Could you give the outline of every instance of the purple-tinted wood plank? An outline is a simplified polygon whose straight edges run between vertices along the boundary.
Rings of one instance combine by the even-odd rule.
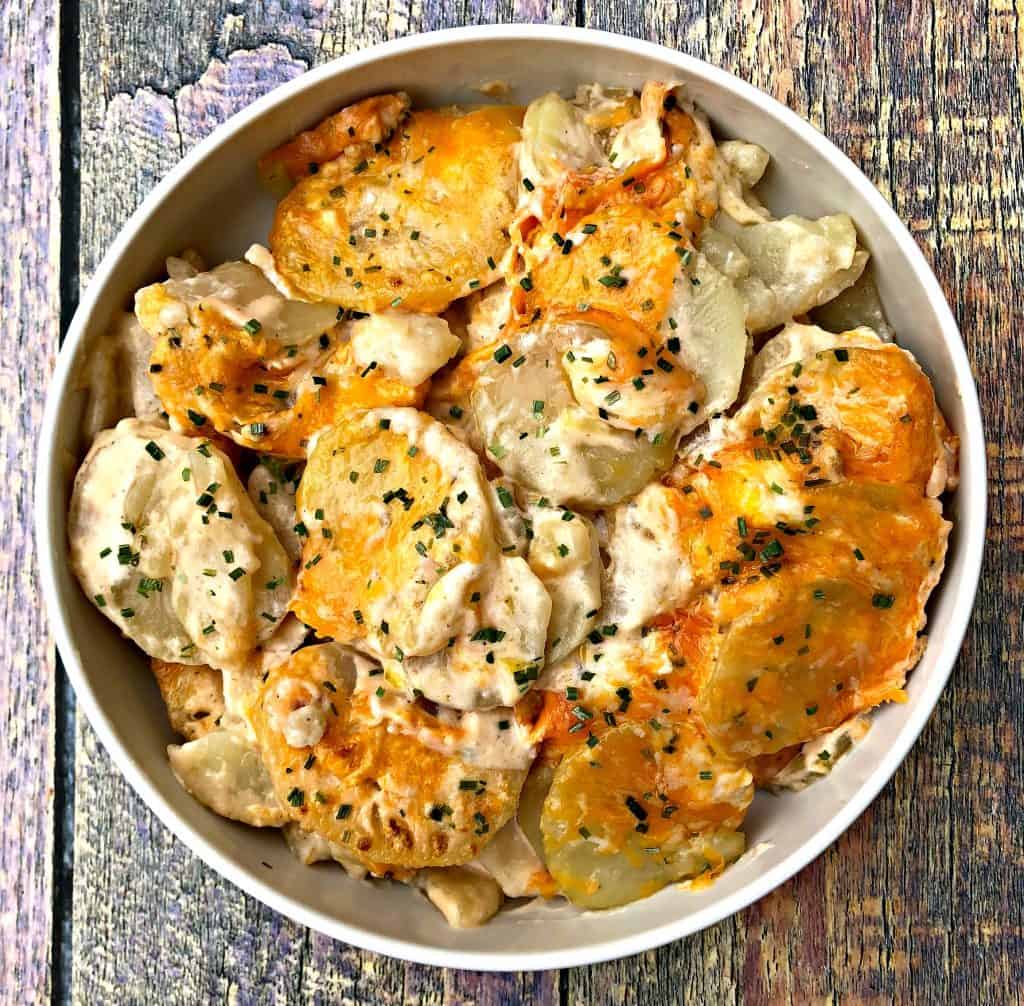
[[[4,418],[0,426],[0,454],[5,468],[5,490],[0,497],[0,603],[3,612],[0,639],[0,816],[0,995],[22,1003],[45,1002],[49,993],[54,805],[54,659],[41,604],[26,603],[40,595],[31,517],[35,467],[34,456],[46,388],[59,335],[60,316],[59,259],[59,100],[57,88],[58,24],[56,2],[43,0],[35,5],[4,5],[0,52],[0,256],[0,388]]]

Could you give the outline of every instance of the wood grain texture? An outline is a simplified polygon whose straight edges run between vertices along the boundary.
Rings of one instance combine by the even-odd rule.
[[[78,723],[76,750],[72,999],[82,1003],[173,1001],[478,1004],[597,1004],[883,1002],[1019,1002],[1024,984],[1024,838],[1022,615],[1024,608],[1024,428],[1020,408],[1024,371],[1019,323],[1024,305],[1022,98],[1024,94],[1024,6],[1020,0],[777,0],[627,4],[607,0],[444,3],[440,0],[173,1],[88,0],[81,6],[81,272],[85,281],[128,214],[186,150],[232,112],[307,67],[372,43],[427,28],[512,19],[584,23],[662,42],[722,65],[784,101],[838,142],[892,202],[931,259],[963,329],[982,394],[991,469],[990,547],[975,617],[951,684],[913,752],[877,801],[836,845],[787,884],[740,915],[683,942],[632,959],[554,974],[486,976],[405,965],[332,942],[282,919],[207,870],[153,819],[110,764],[84,720]],[[0,982],[20,968],[46,969],[46,821],[32,835],[45,846],[33,859],[42,923],[32,922],[33,941],[15,949],[0,940]],[[37,624],[4,641],[12,660],[43,651]],[[28,719],[47,751],[44,704]],[[48,678],[35,666],[24,676],[38,692]],[[24,339],[7,317],[2,338]],[[40,297],[38,280],[17,295]]]
[[[6,472],[4,491],[0,494],[0,616],[3,628],[0,638],[0,815],[0,990],[9,990],[21,1002],[44,1001],[49,989],[54,805],[54,660],[41,607],[24,603],[39,594],[31,519],[34,476],[33,453],[60,326],[60,277],[53,265],[60,255],[59,203],[59,105],[57,93],[57,4],[44,1],[30,6],[0,5],[0,176],[5,180],[0,195],[0,346],[0,398],[3,420],[0,424],[0,453]]]

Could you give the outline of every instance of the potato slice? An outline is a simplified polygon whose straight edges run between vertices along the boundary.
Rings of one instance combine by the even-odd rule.
[[[476,456],[435,421],[413,410],[375,410],[323,432],[314,444],[298,494],[299,514],[306,534],[303,562],[292,610],[323,636],[356,643],[381,657],[409,657],[436,653],[461,629],[468,600],[489,561],[497,557],[488,489]]]
[[[519,156],[520,174],[534,185],[553,185],[561,181],[569,172],[607,164],[607,154],[596,133],[587,124],[584,109],[567,101],[553,91],[531,102],[524,115]]]
[[[321,164],[316,174],[301,180],[279,205],[269,240],[278,271],[307,299],[328,302],[363,311],[377,311],[400,305],[403,309],[437,314],[455,299],[497,279],[496,262],[505,254],[514,205],[515,172],[514,147],[518,140],[522,109],[491,106],[467,112],[451,109],[415,111],[386,145],[364,154],[358,162],[346,156]]]
[[[428,699],[463,711],[514,705],[539,677],[553,602],[544,585],[523,558],[501,556],[486,565],[474,583],[476,589],[465,598],[462,628],[447,639],[447,643],[430,654],[384,659],[385,666]]]
[[[282,828],[282,834],[290,850],[301,863],[307,866],[326,861],[331,861],[340,864],[347,875],[355,879],[365,879],[369,873],[369,869],[342,847],[325,839],[320,835],[305,831],[298,823],[290,822]]]
[[[166,419],[162,405],[155,393],[150,379],[149,366],[153,345],[152,337],[141,327],[133,314],[123,311],[116,316],[109,329],[90,344],[89,351],[79,362],[76,369],[76,389],[85,393],[86,397],[81,426],[83,449],[87,449],[98,432],[113,426],[122,419],[131,416],[158,425],[165,425]]]
[[[281,464],[277,458],[265,457],[253,469],[247,481],[247,491],[259,513],[273,529],[292,562],[298,563],[302,550],[302,540],[295,529],[297,521],[296,510],[296,494],[303,468],[302,463]]]
[[[385,142],[408,114],[411,102],[408,95],[402,92],[371,97],[347,107],[323,120],[314,128],[304,132],[260,158],[258,165],[261,178],[268,187],[282,195],[295,183],[317,172],[321,164],[343,157],[354,165],[375,152],[375,148]]]
[[[570,511],[534,503],[528,510],[532,533],[527,561],[551,598],[551,617],[548,625],[546,659],[549,664],[559,661],[578,646],[595,624],[601,604],[601,585],[602,569],[596,529],[589,519],[578,513],[568,522],[563,518]]]
[[[845,214],[837,214],[814,220],[794,216],[740,227],[719,216],[715,223],[738,247],[749,263],[749,274],[737,280],[737,286],[747,305],[746,325],[753,334],[768,330],[830,301],[859,278],[869,258],[868,253],[857,246],[857,233],[851,218]],[[701,247],[707,254],[711,246]]]
[[[750,771],[715,756],[694,720],[654,726],[627,722],[605,732],[595,746],[582,745],[559,764],[540,819],[548,867],[563,894],[582,908],[609,908],[648,896],[669,883],[721,869],[744,851],[744,837],[738,830],[754,793]]]
[[[485,768],[428,746],[409,734],[392,730],[386,721],[372,718],[367,701],[354,698],[360,673],[354,656],[335,643],[304,648],[269,673],[254,709],[254,723],[277,794],[292,819],[364,860],[408,868],[464,864],[473,858],[513,814],[526,770]]]
[[[246,262],[230,262],[207,272],[148,286],[136,294],[136,313],[145,330],[156,340],[149,373],[166,410],[180,429],[203,434],[215,428],[244,446],[290,457],[304,457],[311,435],[351,411],[383,405],[418,405],[427,389],[409,385],[374,361],[358,363],[343,314],[331,306],[286,299],[262,270]],[[394,352],[398,340],[376,339]]]
[[[722,211],[738,224],[757,224],[771,219],[769,212],[764,208],[751,190],[761,178],[768,165],[770,157],[765,149],[755,144],[734,140],[729,140],[718,143],[718,166],[719,200]]]
[[[892,344],[874,344],[869,336],[853,334],[846,340],[831,339],[834,348],[816,351],[813,356],[770,370],[729,424],[729,436],[737,440],[752,436],[756,430],[769,431],[767,447],[786,442],[799,448],[801,438],[823,428],[821,441],[838,456],[844,477],[914,485],[929,495],[937,496],[955,479],[957,442],[937,407],[931,383],[910,354]],[[808,463],[807,476],[812,485],[829,474]],[[787,329],[787,340],[794,334]]]
[[[882,341],[873,330],[865,328],[833,333],[812,325],[794,323],[788,325],[766,342],[752,360],[746,375],[747,396],[773,371],[787,365],[801,364],[797,376],[802,369],[804,360],[829,350],[856,347],[872,349],[881,347]]]
[[[482,871],[459,866],[440,868],[433,868],[422,871],[417,878],[417,882],[428,898],[442,914],[449,925],[457,929],[474,928],[484,924],[497,913],[503,902],[502,890],[496,881]]]
[[[501,280],[451,305],[445,316],[452,330],[460,339],[463,351],[470,353],[489,345],[496,340],[509,321],[511,310],[512,290]]]
[[[834,298],[811,312],[811,317],[814,322],[831,332],[839,333],[851,330],[866,328],[875,332],[883,341],[890,342],[895,338],[895,333],[887,319],[872,272],[866,269],[855,283],[843,290]]]
[[[471,410],[473,421],[467,432],[509,478],[556,503],[600,508],[634,493],[669,464],[673,451],[673,438],[641,435],[616,428],[578,405],[561,362],[576,340],[581,344],[602,333],[592,325],[544,323],[517,332],[507,332],[502,343],[467,357],[450,377],[448,388],[468,392],[467,406],[448,399],[461,417]]]
[[[663,645],[682,668],[683,683],[717,748],[737,758],[753,758],[799,744],[886,700],[902,701],[905,676],[921,654],[925,604],[941,572],[949,529],[936,502],[925,497],[919,487],[877,481],[845,480],[808,485],[799,456],[777,451],[786,461],[776,461],[762,440],[735,444],[715,456],[720,467],[705,466],[689,475],[690,493],[681,497],[681,521],[699,591],[672,615]]]
[[[526,834],[516,819],[508,822],[482,851],[475,862],[487,871],[499,885],[504,895],[511,898],[528,897],[551,897],[555,892],[554,882]]]
[[[683,537],[686,521],[679,511],[679,492],[659,484],[652,484],[643,489],[635,498],[610,510],[607,516],[609,529],[607,547],[609,563],[605,576],[603,621],[624,632],[644,626],[660,615],[673,611],[687,602],[693,588],[694,573]]]
[[[353,358],[362,371],[369,366],[378,368],[385,374],[412,388],[426,381],[458,352],[461,344],[444,319],[430,315],[393,311],[386,311],[354,321],[350,328]]]
[[[221,816],[257,827],[280,827],[288,821],[288,815],[276,797],[270,776],[258,750],[241,734],[232,730],[218,729],[180,746],[172,745],[167,748],[172,770],[180,783],[194,798]]]
[[[744,303],[732,282],[710,264],[699,252],[694,256],[687,280],[676,283],[669,310],[667,323],[671,333],[667,342],[668,348],[674,349],[681,367],[698,378],[704,387],[697,399],[700,408],[695,412],[688,406],[691,417],[679,425],[683,433],[689,432],[708,418],[724,411],[733,404],[739,391],[748,347]]]
[[[99,435],[77,474],[69,514],[69,536],[72,566],[85,592],[117,626],[149,655],[165,661],[220,667],[237,663],[271,635],[285,614],[293,583],[290,561],[273,532],[257,512],[226,457],[208,442],[132,420],[125,420]]]
[[[205,665],[190,665],[151,659],[150,665],[161,692],[172,728],[188,741],[195,740],[218,728],[225,709],[224,695],[221,672]]]
[[[867,714],[858,714],[833,730],[805,743],[798,751],[766,778],[758,780],[758,785],[764,785],[774,792],[797,792],[830,774],[839,760],[845,757],[866,737],[873,721]]]

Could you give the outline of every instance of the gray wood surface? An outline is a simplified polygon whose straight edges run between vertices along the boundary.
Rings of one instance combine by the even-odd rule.
[[[55,664],[40,604],[32,602],[39,594],[31,519],[34,475],[33,452],[60,327],[60,271],[53,265],[60,254],[60,143],[57,83],[57,18],[52,3],[29,7],[0,5],[0,227],[0,452],[6,470],[0,497],[0,618],[0,817],[0,990],[27,990],[33,998],[48,991],[55,820]]]
[[[6,493],[0,496],[0,531],[4,536],[0,758],[4,829],[0,860],[0,996],[18,1004],[55,996],[79,1003],[228,1002],[642,1004],[743,1002],[1019,1002],[1024,984],[1024,768],[1022,764],[1024,560],[1022,362],[1024,9],[1021,0],[874,0],[621,4],[607,0],[444,3],[439,0],[193,0],[67,0],[58,46],[58,0],[39,0],[27,10],[0,9],[0,153],[3,165],[0,366],[5,416],[0,441],[8,466]],[[511,19],[580,23],[664,42],[725,67],[786,102],[839,143],[893,203],[931,259],[959,320],[979,382],[988,433],[992,512],[978,609],[950,686],[910,757],[877,801],[836,845],[782,888],[744,912],[689,940],[628,960],[558,973],[491,976],[406,965],[332,942],[276,916],[205,868],[151,816],[113,768],[56,677],[39,607],[27,518],[34,439],[64,291],[64,316],[132,208],[190,146],[254,97],[315,64],[375,42],[429,28]],[[61,124],[55,86],[58,59],[66,77]],[[57,216],[63,166],[63,221]]]

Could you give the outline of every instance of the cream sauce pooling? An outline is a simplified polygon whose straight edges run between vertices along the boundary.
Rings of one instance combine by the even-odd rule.
[[[535,739],[532,727],[519,721],[513,709],[507,707],[463,712],[439,706],[434,712],[410,700],[403,690],[392,686],[393,673],[381,674],[380,669],[365,663],[360,664],[353,701],[354,712],[370,724],[385,723],[389,731],[414,737],[425,746],[483,768],[514,770],[527,770],[535,757]]]

